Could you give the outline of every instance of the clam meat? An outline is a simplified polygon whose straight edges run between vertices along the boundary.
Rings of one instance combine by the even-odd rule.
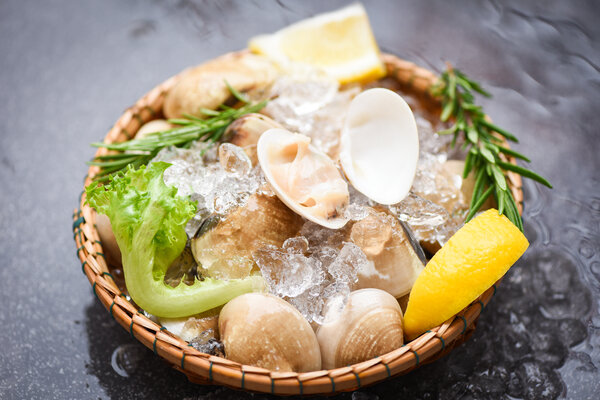
[[[304,135],[292,133],[284,129],[270,129],[260,136],[257,147],[258,160],[267,180],[281,201],[298,214],[322,226],[332,229],[338,229],[344,226],[348,220],[343,214],[349,202],[349,193],[347,184],[331,159],[310,144],[311,139]]]

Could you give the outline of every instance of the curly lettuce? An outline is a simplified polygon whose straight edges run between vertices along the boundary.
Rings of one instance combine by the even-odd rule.
[[[177,188],[164,185],[163,174],[170,164],[163,162],[156,162],[136,170],[130,167],[126,171],[115,176],[107,185],[101,186],[91,185],[86,188],[87,202],[99,212],[107,215],[110,219],[115,237],[121,251],[125,282],[129,293],[135,303],[148,312],[157,316],[172,318],[194,315],[219,306],[244,293],[260,290],[265,286],[261,276],[250,276],[244,279],[220,280],[208,278],[195,281],[193,285],[188,286],[182,282],[175,288],[164,283],[164,277],[168,268],[184,249],[187,239],[184,226],[194,215],[196,211],[195,203],[186,198],[177,196]]]

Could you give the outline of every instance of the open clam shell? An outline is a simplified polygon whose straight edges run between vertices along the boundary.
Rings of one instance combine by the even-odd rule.
[[[349,201],[348,187],[340,172],[330,158],[310,144],[310,138],[304,135],[292,133],[284,129],[273,128],[267,131],[261,135],[257,145],[258,160],[267,180],[281,201],[295,212],[313,222],[331,229],[338,229],[342,227],[348,222],[348,218],[344,216],[344,211]]]
[[[349,107],[345,124],[341,134],[340,153],[340,161],[342,168],[348,179],[357,190],[378,203],[387,205],[397,203],[404,199],[408,194],[415,176],[419,151],[419,143],[416,123],[411,109],[401,96],[390,90],[381,88],[375,88],[364,91],[354,98]]]

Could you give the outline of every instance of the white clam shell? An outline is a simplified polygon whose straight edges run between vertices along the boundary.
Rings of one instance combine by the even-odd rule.
[[[378,203],[387,205],[398,203],[407,196],[414,180],[419,154],[419,143],[416,123],[411,109],[402,97],[390,90],[382,88],[375,88],[364,91],[354,98],[349,107],[344,127],[341,135],[340,154],[340,161],[342,168],[348,179],[357,190]]]
[[[327,369],[333,369],[368,360],[403,346],[403,313],[396,299],[390,294],[382,290],[371,288],[367,288],[351,292],[345,305],[340,310],[334,298],[330,298],[325,307],[325,321],[317,330],[316,334],[321,350],[322,368]]]
[[[281,161],[287,158],[284,154],[287,148],[296,144],[305,144],[311,141],[309,137],[300,134],[296,134],[280,128],[274,128],[268,130],[261,135],[257,144],[257,152],[258,160],[267,180],[280,200],[296,213],[317,224],[332,229],[338,229],[342,227],[348,222],[348,218],[344,216],[343,210],[335,208],[333,215],[319,215],[318,207],[304,205],[290,195],[278,182],[274,175],[274,168],[283,168],[290,172],[293,167],[295,156],[289,160]],[[348,203],[349,197],[347,185],[334,163],[328,156],[309,144],[308,153],[304,155],[311,159],[300,168],[314,168],[318,175],[327,168],[327,176],[334,178],[325,182],[318,179],[308,183],[312,186],[307,188],[316,198],[317,203],[322,199],[331,200],[331,204],[342,204],[344,208]],[[300,175],[307,176],[307,170],[301,170]]]

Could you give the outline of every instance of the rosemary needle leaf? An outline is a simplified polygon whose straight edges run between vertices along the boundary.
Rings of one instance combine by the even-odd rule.
[[[502,172],[497,166],[494,166],[491,168],[493,173],[494,179],[498,188],[503,191],[507,190],[507,187],[506,180]]]
[[[449,101],[451,102],[446,103],[444,107],[440,118],[443,122],[447,121],[451,114],[452,114],[454,106],[454,102],[453,101]]]
[[[106,181],[110,175],[117,173],[130,165],[136,168],[151,161],[161,149],[169,146],[184,147],[189,147],[192,142],[199,140],[205,141],[212,144],[221,140],[228,125],[236,119],[246,114],[257,112],[266,105],[266,101],[252,103],[233,88],[226,82],[231,94],[242,103],[239,109],[222,105],[220,111],[200,109],[207,118],[204,119],[193,115],[184,115],[184,118],[171,119],[167,121],[178,126],[169,130],[152,133],[143,138],[116,143],[106,143],[98,142],[92,143],[92,147],[99,147],[120,152],[115,154],[97,156],[87,164],[101,167],[99,173],[94,177],[94,181],[99,182]]]
[[[225,83],[231,94],[238,100],[246,104],[250,103],[249,99],[234,88],[226,81],[228,80],[224,80]]]
[[[467,136],[468,140],[475,144],[477,144],[478,138],[479,140],[479,135],[477,131],[473,126],[469,126],[467,129]]]
[[[487,148],[485,147],[481,147],[480,150],[481,155],[489,162],[493,164],[496,162],[494,154]]]
[[[456,125],[455,125],[450,128],[443,130],[437,132],[438,135],[446,135],[455,133],[457,129]]]
[[[194,122],[186,119],[168,119],[167,121],[172,124],[185,126],[188,125],[192,125],[193,123]]]
[[[121,165],[125,162],[130,162],[134,161],[137,157],[138,156],[130,156],[129,158],[121,159],[113,161],[90,161],[86,162],[87,165],[94,166],[99,166],[105,168],[117,166]]]
[[[512,214],[516,216],[515,219],[518,228],[522,231],[523,231],[523,227],[522,220],[519,216],[519,213],[517,205],[510,191],[507,195],[508,200],[507,203],[507,209],[510,209]]]
[[[513,150],[502,146],[497,146],[498,150],[503,153],[510,156],[523,160],[530,163],[530,159],[524,155]]]
[[[217,111],[205,108],[200,108],[199,111],[202,114],[208,116],[218,116],[220,113]]]
[[[478,197],[479,197],[481,192],[483,188],[484,182],[486,179],[485,170],[481,167],[477,172],[476,178],[473,190],[473,194],[471,200],[470,208],[472,209],[474,206]]]
[[[111,160],[127,158],[132,157],[132,153],[119,153],[115,154],[110,154],[97,156],[93,159],[95,160]],[[149,154],[147,153],[134,153],[137,154]]]
[[[554,187],[547,180],[538,174],[521,166],[510,163],[507,163],[502,161],[498,161],[498,165],[502,167],[503,169],[515,172],[523,176],[534,180],[550,188]]]
[[[500,157],[500,153],[529,162],[527,157],[502,145],[504,139],[518,143],[516,136],[488,121],[482,107],[474,104],[474,92],[487,97],[492,97],[477,83],[458,70],[449,66],[432,88],[432,93],[442,100],[442,112],[440,118],[442,122],[453,119],[456,123],[450,128],[438,133],[441,134],[454,134],[451,146],[455,147],[459,135],[464,139],[461,148],[469,150],[465,162],[463,173],[464,179],[473,171],[475,175],[475,182],[468,214],[467,221],[471,219],[490,195],[494,192],[498,205],[499,213],[504,213],[519,229],[523,229],[522,221],[512,193],[508,189],[505,175],[508,170],[541,183],[547,186],[552,187],[547,180],[534,172],[520,166],[505,162]]]
[[[183,117],[186,119],[199,123],[205,123],[205,120],[196,116],[189,114],[185,113],[187,114],[183,114]],[[218,115],[218,114],[219,113],[215,114]]]
[[[471,170],[472,170],[474,157],[475,157],[473,152],[469,151],[466,156],[464,165],[463,174],[463,178],[466,178],[469,174]]]
[[[492,192],[494,188],[491,185],[483,194],[478,200],[473,207],[472,207],[467,216],[465,222],[467,222],[473,218],[473,217],[481,207],[483,204],[485,202]]]
[[[506,199],[505,198],[505,193],[507,193],[503,190],[496,190],[496,197],[498,205],[498,211],[500,215],[503,214],[505,206]]]
[[[516,143],[518,143],[518,139],[513,135],[505,130],[485,120],[480,121],[480,123],[488,128],[493,131],[503,136],[507,139],[512,141]]]

